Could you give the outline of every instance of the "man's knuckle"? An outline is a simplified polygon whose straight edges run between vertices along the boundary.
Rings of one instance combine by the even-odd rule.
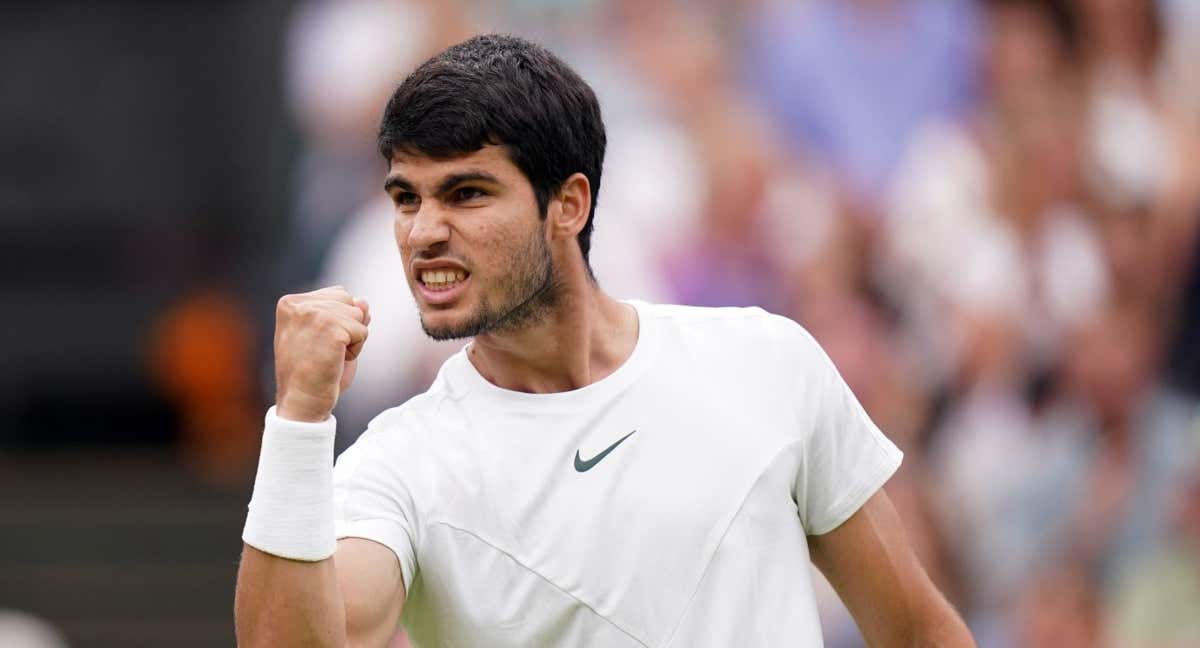
[[[311,311],[310,320],[316,328],[326,331],[331,330],[337,327],[336,318],[327,311],[323,310],[315,309]]]
[[[321,330],[327,334],[333,334],[339,338],[349,335],[347,328],[347,324],[340,318],[336,315],[331,313],[323,313],[320,322]]]

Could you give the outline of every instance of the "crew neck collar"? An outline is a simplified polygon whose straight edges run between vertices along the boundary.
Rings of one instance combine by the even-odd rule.
[[[478,370],[467,356],[471,345],[467,345],[456,355],[450,377],[453,382],[457,382],[475,395],[501,403],[508,407],[530,408],[540,410],[576,407],[595,400],[602,400],[622,390],[639,377],[647,365],[656,345],[655,319],[649,311],[650,305],[636,300],[621,300],[622,303],[633,307],[638,318],[638,335],[632,352],[612,373],[602,379],[579,388],[567,391],[547,393],[529,393],[502,388],[488,381]]]

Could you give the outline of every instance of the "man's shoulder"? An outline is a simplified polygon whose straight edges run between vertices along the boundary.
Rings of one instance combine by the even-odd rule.
[[[436,438],[442,435],[437,433],[454,422],[454,418],[447,408],[454,400],[443,384],[436,380],[425,392],[413,396],[403,403],[383,410],[372,419],[363,433],[358,439],[358,443],[393,445],[411,440],[416,436]],[[427,444],[430,438],[424,438],[419,445]]]
[[[744,307],[717,307],[637,302],[641,309],[657,319],[675,322],[686,325],[703,325],[709,323],[743,323],[750,324],[783,317],[771,313],[758,306]]]
[[[678,344],[723,357],[739,356],[757,359],[763,368],[774,366],[788,371],[805,370],[822,365],[825,354],[813,336],[800,324],[786,316],[776,314],[759,307],[704,307],[658,304],[646,308],[656,319],[657,328]]]
[[[368,429],[389,429],[399,427],[403,427],[405,422],[415,419],[424,419],[436,416],[449,402],[455,400],[440,375],[424,392],[414,395],[401,404],[385,409],[375,416],[368,425]]]
[[[741,332],[762,341],[764,336],[776,337],[794,335],[806,335],[802,327],[790,318],[770,312],[760,307],[710,307],[669,304],[646,304],[643,309],[659,322],[682,331],[723,335]]]

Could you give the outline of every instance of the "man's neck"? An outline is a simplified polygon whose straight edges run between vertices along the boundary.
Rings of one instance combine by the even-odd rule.
[[[469,349],[468,357],[477,370],[490,382],[505,389],[530,393],[550,393],[574,390],[601,380],[615,371],[631,354],[638,338],[638,317],[635,310],[605,294],[585,273],[581,276],[570,276],[562,283],[554,307],[542,316],[517,330],[487,333],[476,337]]]

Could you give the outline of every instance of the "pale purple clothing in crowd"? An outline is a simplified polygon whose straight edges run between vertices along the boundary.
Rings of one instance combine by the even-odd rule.
[[[939,0],[893,0],[867,3],[860,0],[813,0],[769,3],[749,19],[744,73],[750,89],[773,115],[791,144],[802,154],[825,160],[860,195],[873,202],[887,187],[889,178],[907,146],[909,136],[927,120],[959,116],[969,108],[975,95],[981,19],[976,3]]]
[[[764,259],[731,252],[727,249],[701,245],[695,245],[678,254],[671,256],[664,262],[665,274],[673,299],[682,304],[698,306],[759,306],[776,313],[785,306],[782,292],[777,281],[771,280],[778,275],[778,270]]]

